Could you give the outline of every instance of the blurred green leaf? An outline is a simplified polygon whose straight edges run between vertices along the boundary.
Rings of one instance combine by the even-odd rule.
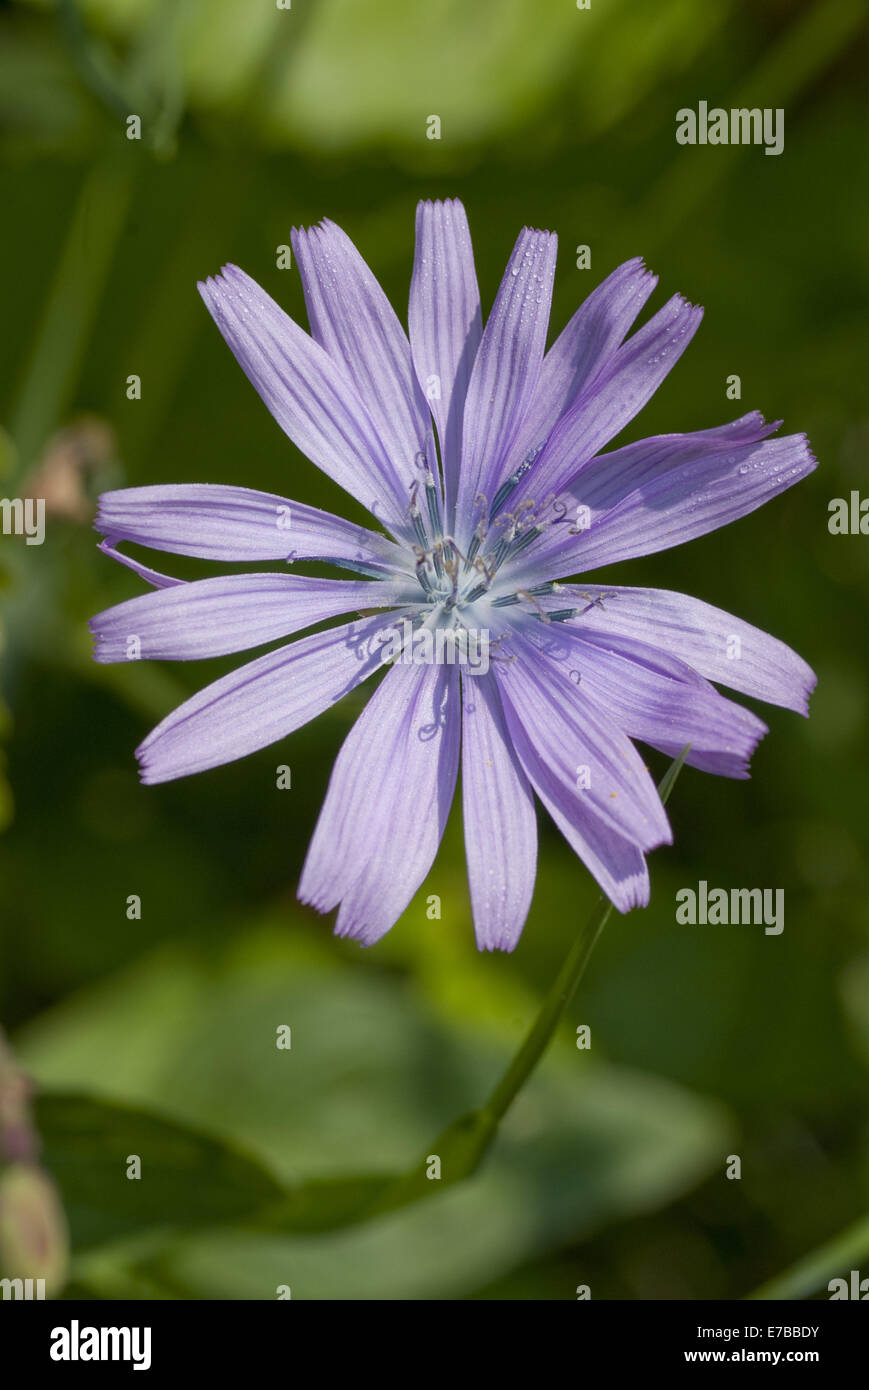
[[[309,1250],[317,1288],[331,1266],[328,1255],[340,1227],[370,1215],[388,1179],[410,1168],[427,1141],[489,1088],[511,1052],[462,1028],[450,1028],[430,1017],[397,977],[383,979],[369,968],[337,969],[333,960],[270,931],[252,932],[242,946],[202,955],[174,948],[78,997],[23,1032],[17,1040],[22,1061],[43,1086],[87,1089],[106,1098],[105,1165],[99,1177],[82,1176],[93,1223],[73,1215],[74,1232],[84,1229],[88,1245],[172,1223],[177,1203],[160,1195],[164,1165],[148,1184],[126,1181],[122,1161],[127,1153],[154,1154],[157,1137],[121,1127],[113,1098],[158,1109],[180,1145],[195,1145],[200,1131],[223,1136],[231,1151],[242,1143],[283,1189],[247,1183],[233,1210],[220,1182],[211,1197],[212,1160],[191,1146],[180,1176],[165,1168],[172,1195],[200,1171],[205,1193],[192,1211],[214,1226],[231,1224],[244,1210],[250,1231],[225,1237],[256,1253],[249,1274],[238,1275],[238,1295],[219,1292],[200,1270],[172,1275],[204,1296],[265,1296],[273,1260],[282,1248]],[[727,1142],[728,1120],[721,1108],[653,1078],[642,1077],[567,1049],[549,1058],[511,1109],[484,1175],[447,1193],[434,1181],[422,1206],[440,1212],[461,1232],[470,1203],[477,1216],[450,1257],[416,1253],[422,1265],[411,1281],[424,1297],[460,1283],[470,1288],[489,1259],[500,1272],[550,1243],[647,1207],[694,1184],[718,1162]],[[407,1251],[386,1279],[396,1297],[415,1243],[439,1240],[440,1222],[410,1207],[368,1223],[346,1238],[353,1253],[331,1296],[350,1296],[361,1261],[376,1260],[383,1241]],[[109,1218],[100,1226],[99,1194],[110,1174],[114,1185]],[[53,1140],[46,1159],[64,1187],[71,1160],[54,1167],[58,1146]],[[292,1027],[292,1049],[275,1046],[277,1026]],[[83,1124],[72,1114],[67,1130],[79,1133]],[[173,1244],[170,1263],[183,1257]],[[49,1132],[59,1126],[48,1111]]]
[[[731,4],[699,8],[694,0],[664,0],[639,14],[627,0],[616,0],[581,11],[569,0],[538,0],[531,14],[526,0],[429,0],[416,8],[395,0],[296,0],[292,7],[242,5],[236,0],[194,0],[167,6],[160,0],[83,0],[75,7],[92,33],[93,57],[79,68],[101,72],[102,31],[131,46],[162,34],[163,67],[174,74],[194,109],[237,116],[272,144],[323,151],[385,145],[428,167],[454,167],[479,142],[516,134],[558,94],[566,94],[583,129],[597,134],[632,109],[662,73],[680,72],[715,39]],[[432,113],[442,118],[441,139],[426,138],[426,121]]]
[[[721,1112],[645,1077],[632,1077],[611,1068],[578,1086],[529,1086],[485,1171],[456,1187],[439,1189],[431,1198],[348,1229],[293,1235],[233,1229],[169,1242],[140,1262],[120,1254],[117,1269],[163,1283],[178,1296],[205,1298],[271,1298],[279,1284],[290,1284],[295,1299],[392,1299],[461,1297],[543,1251],[585,1236],[605,1223],[654,1209],[670,1195],[691,1185],[724,1155],[729,1138]],[[573,1286],[565,1288],[564,1297],[575,1297]],[[114,1273],[106,1287],[117,1286]]]
[[[211,1137],[146,1112],[84,1095],[47,1093],[36,1099],[35,1118],[44,1142],[43,1160],[57,1181],[70,1227],[74,1248],[78,1250],[154,1228],[190,1228],[234,1220],[280,1198],[281,1188],[263,1166]],[[127,1165],[133,1155],[141,1159],[141,1178],[127,1178]]]

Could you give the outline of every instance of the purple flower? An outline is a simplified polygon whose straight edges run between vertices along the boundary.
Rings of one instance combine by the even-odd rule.
[[[310,337],[235,265],[198,287],[236,359],[282,429],[317,466],[365,505],[382,529],[367,529],[310,506],[242,487],[198,484],[137,487],[103,494],[96,523],[106,549],[155,588],[94,618],[97,661],[204,658],[256,647],[342,615],[358,615],[271,651],[207,686],[162,721],[137,749],[144,783],[160,783],[231,761],[286,737],[392,661],[338,756],[301,878],[299,896],[323,913],[338,907],[336,932],[372,944],[396,922],[432,866],[454,794],[461,746],[465,838],[476,939],[482,949],[514,948],[529,909],[536,869],[535,793],[619,911],[648,903],[645,852],[673,838],[656,789],[633,739],[673,755],[690,742],[689,764],[720,775],[743,778],[765,724],[717,692],[712,682],[805,713],[815,678],[804,661],[780,641],[709,605],[669,591],[559,582],[563,578],[682,543],[747,514],[812,470],[816,464],[804,435],[778,437],[757,411],[708,431],[654,437],[600,453],[645,404],[690,342],[703,312],[676,295],[630,337],[629,330],[657,282],[638,258],[624,263],[591,294],[546,352],[557,238],[548,232],[522,230],[484,329],[467,219],[460,202],[420,204],[407,336],[372,272],[344,233],[330,221],[292,236],[311,327]],[[214,561],[329,561],[354,577],[324,580],[289,572],[234,573],[187,583],[160,574],[116,550],[121,541]]]

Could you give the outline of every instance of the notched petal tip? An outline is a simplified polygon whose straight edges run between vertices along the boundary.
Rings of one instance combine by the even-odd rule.
[[[299,260],[304,256],[308,244],[315,236],[319,229],[320,224],[313,223],[306,226],[302,225],[292,227],[290,235],[291,244]]]
[[[135,750],[135,755],[138,765],[139,780],[144,785],[153,786],[175,780],[189,774],[155,770],[154,763],[150,756],[149,744],[152,735],[149,735]]]
[[[558,239],[557,233],[550,230],[524,225],[517,238],[510,256],[509,265],[522,254],[529,250],[528,243],[537,243],[541,248],[551,243],[554,249],[557,249]]]
[[[753,430],[771,433],[781,427],[782,421],[772,422],[767,422],[763,414],[760,410],[755,409],[738,418],[731,422],[731,428],[748,427]]]
[[[447,198],[420,199],[417,204],[417,210],[445,208],[457,208],[464,211],[464,206],[461,200],[457,197],[445,197]]]
[[[648,907],[650,899],[650,883],[647,874],[624,881],[619,885],[620,891],[609,899],[615,909],[623,915],[635,909]]]
[[[259,293],[263,293],[259,287],[246,272],[234,263],[225,263],[220,268],[219,272],[206,278],[204,282],[196,282],[199,291],[212,313],[221,307],[222,302],[232,297],[241,298],[244,289],[251,287]]]
[[[92,640],[91,659],[100,664],[107,664],[111,662],[111,658],[106,654],[107,643],[102,630],[101,620],[105,615],[101,613],[94,616],[87,623],[88,632]]]
[[[296,896],[297,900],[303,905],[311,908],[322,915],[334,910],[337,905],[337,899],[330,899],[329,895],[323,891],[313,891],[303,888],[301,884],[297,887]]]
[[[205,281],[197,281],[196,287],[206,307],[214,318],[219,307],[219,295],[226,292],[226,287],[219,275],[205,277]]]
[[[338,237],[349,243],[356,250],[355,245],[339,225],[327,217],[323,217],[308,226],[292,227],[290,236],[292,245],[297,254],[297,260],[305,254],[308,244],[320,244],[328,238]]]
[[[135,749],[135,756],[137,760],[139,781],[143,785],[155,785],[159,779],[153,777],[150,773],[148,763],[143,755],[140,748]]]
[[[819,465],[819,461],[815,455],[807,435],[804,433],[799,433],[793,437],[798,440],[802,446],[809,465],[807,472],[813,472]]]
[[[626,278],[638,278],[653,281],[652,288],[658,283],[658,275],[649,268],[646,264],[644,256],[636,255],[620,263],[610,275],[615,276],[622,276]]]
[[[799,705],[795,704],[790,708],[803,717],[808,718],[810,713],[810,703],[818,683],[818,676],[808,664],[804,663],[803,683],[800,692]]]
[[[704,307],[691,301],[681,294],[674,295],[674,301],[678,303],[680,311],[686,312],[691,318],[693,322],[695,319],[698,323],[703,317],[705,312]]]
[[[521,938],[521,934],[513,939],[509,938],[493,940],[482,940],[476,936],[476,944],[478,951],[493,954],[500,952],[507,954],[512,954],[518,945]]]
[[[369,947],[377,943],[384,934],[383,927],[373,928],[362,918],[356,917],[345,917],[343,921],[344,911],[343,901],[333,930],[333,935],[342,939],[355,941],[362,948]]]

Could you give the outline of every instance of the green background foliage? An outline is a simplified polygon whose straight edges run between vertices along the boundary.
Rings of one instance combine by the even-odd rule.
[[[867,537],[828,534],[828,500],[869,489],[865,384],[867,281],[866,43],[861,2],[594,0],[587,12],[564,0],[295,0],[286,12],[269,0],[46,0],[0,8],[0,167],[3,213],[0,490],[55,499],[43,547],[0,537],[3,639],[0,719],[0,1019],[41,1092],[36,1119],[69,1216],[74,1251],[69,1294],[98,1298],[270,1298],[286,1283],[296,1298],[570,1298],[586,1283],[595,1298],[739,1297],[868,1211],[869,889],[866,864]],[[295,884],[335,754],[366,694],[361,691],[282,745],[187,781],[151,789],[138,785],[132,748],[173,705],[236,661],[98,668],[91,660],[87,616],[142,589],[138,580],[97,553],[90,520],[97,491],[125,484],[202,481],[248,485],[362,517],[284,438],[220,341],[194,285],[232,259],[305,322],[298,274],[275,266],[291,227],[329,216],[349,231],[404,316],[417,199],[457,195],[468,207],[485,307],[521,225],[547,226],[561,237],[553,327],[623,258],[641,253],[661,278],[652,308],[678,289],[707,312],[692,348],[624,438],[706,427],[753,408],[809,436],[821,466],[807,482],[725,531],[611,571],[612,581],[686,590],[784,638],[820,675],[810,721],[763,708],[770,729],[745,783],[684,771],[670,803],[676,845],[653,855],[650,909],[612,921],[549,1056],[508,1116],[489,1161],[474,1179],[366,1220],[355,1219],[385,1180],[423,1159],[434,1136],[484,1097],[515,1049],[597,894],[587,873],[544,821],[537,892],[522,942],[512,958],[476,954],[457,814],[427,883],[385,942],[363,953],[294,901]],[[674,113],[699,102],[785,108],[785,149],[677,147]],[[785,888],[785,931],[675,924],[674,892],[703,879],[711,885]],[[165,568],[192,578],[207,567],[169,559]],[[724,1179],[729,1153],[742,1155],[742,1181]],[[129,1153],[142,1154],[142,1181],[124,1177]],[[277,764],[292,765],[292,790],[275,789]],[[592,1051],[574,1047],[578,1024],[592,1025]],[[143,140],[124,138],[129,113],[141,115]],[[741,403],[724,398],[729,374],[742,377]],[[142,377],[142,401],[125,399],[128,374]],[[441,116],[442,140],[424,138],[429,114]],[[142,920],[127,920],[128,895],[142,896]],[[591,246],[592,270],[576,268],[578,245]],[[292,1027],[292,1050],[275,1048],[279,1026]],[[430,893],[442,897],[441,920],[425,916]]]

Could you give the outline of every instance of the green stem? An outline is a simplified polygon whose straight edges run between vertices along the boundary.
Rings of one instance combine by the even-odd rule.
[[[803,1298],[815,1292],[835,1277],[849,1278],[851,1269],[859,1269],[861,1263],[869,1259],[869,1216],[864,1216],[830,1241],[802,1258],[788,1270],[762,1285],[746,1297],[751,1300],[786,1300]]]
[[[380,1214],[428,1196],[437,1187],[450,1185],[470,1177],[477,1169],[497,1136],[499,1124],[545,1052],[554,1035],[556,1028],[584,973],[593,950],[613,910],[610,901],[602,899],[574,943],[522,1045],[483,1107],[462,1116],[429,1145],[428,1154],[437,1156],[441,1162],[442,1184],[433,1184],[426,1179],[426,1162],[417,1162],[411,1170],[396,1180],[386,1182],[382,1192],[366,1212],[367,1217]],[[662,802],[666,803],[690,748],[687,744],[667,771],[658,788]]]
[[[612,902],[602,899],[574,942],[524,1042],[483,1108],[482,1112],[492,1124],[492,1134],[541,1058],[554,1035],[557,1025],[570,1002],[584,974],[592,953],[613,911]],[[660,784],[659,791],[662,802],[666,804],[689,750],[688,744],[671,765]]]
[[[523,1044],[493,1091],[482,1111],[496,1124],[503,1118],[519,1091],[538,1063],[552,1038],[558,1023],[571,1000],[585,971],[589,959],[613,911],[613,904],[603,900],[587,922],[572,946]]]

